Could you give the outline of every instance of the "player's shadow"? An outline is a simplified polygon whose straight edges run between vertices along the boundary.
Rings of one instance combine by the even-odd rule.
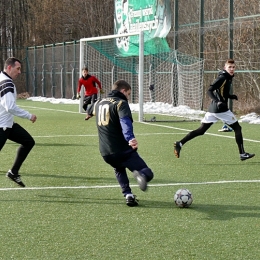
[[[225,205],[221,204],[221,205],[217,204],[213,205],[205,204],[207,205],[194,203],[188,208],[179,208],[175,205],[173,201],[169,201],[165,202],[161,201],[141,200],[139,206],[143,208],[148,208],[169,209],[169,208],[173,209],[173,215],[175,211],[183,211],[184,215],[189,211],[197,211],[203,213],[204,215],[203,219],[208,220],[223,220],[223,221],[232,219],[237,218],[260,218],[260,206],[237,205]],[[188,213],[191,214],[193,213]]]
[[[66,143],[68,144],[64,143],[37,143],[36,142],[35,147],[40,146],[54,146],[52,147],[59,146],[63,146],[61,147],[66,146],[95,146],[96,148],[96,145],[92,144],[94,145],[90,145],[82,143],[83,144],[75,143]],[[18,148],[19,144],[12,142],[8,143],[8,145],[12,146],[17,146]]]
[[[39,194],[34,196],[34,199],[32,199],[16,198],[15,200],[11,199],[2,199],[1,202],[8,202],[13,201],[17,202],[44,203],[48,203],[51,205],[58,205],[75,204],[80,204],[84,205],[88,204],[88,205],[92,204],[96,204],[100,205],[104,204],[115,205],[120,205],[120,204],[124,206],[125,202],[122,198],[107,198],[83,197],[78,197],[78,195],[71,194],[67,191],[68,195],[51,195]]]
[[[82,181],[86,181],[86,185],[96,185],[101,183],[104,185],[116,185],[114,180],[116,179],[113,176],[109,177],[97,177],[89,176],[88,177],[87,172],[85,176],[73,175],[62,175],[57,173],[56,175],[52,174],[25,174],[21,173],[22,177],[28,177],[45,178],[64,179],[72,180],[74,181],[78,180]],[[0,173],[6,174],[6,171],[0,171]]]
[[[180,219],[180,214],[185,214],[185,217],[188,213],[191,217],[193,210],[203,214],[200,219],[209,220],[216,220],[225,221],[237,218],[260,218],[260,206],[233,205],[213,205],[197,204],[193,203],[189,208],[179,208],[175,205],[173,201],[161,201],[143,200],[143,199],[139,201],[139,205],[136,210],[142,210],[151,208],[161,210],[165,209],[169,211],[169,209],[172,210],[173,217],[177,212]],[[30,200],[16,198],[15,201],[30,201],[31,203],[36,202],[55,204],[97,204],[116,205],[120,206],[125,207],[125,202],[123,198],[119,197],[104,197],[100,198],[90,197],[82,197],[66,190],[66,194],[59,195],[55,194],[55,195],[40,194],[36,195],[34,199]],[[9,202],[13,200],[5,199],[7,200],[2,200],[2,202]]]
[[[225,205],[221,204],[213,205],[195,204],[195,203],[187,210],[192,210],[200,212],[204,214],[205,215],[204,219],[207,220],[228,220],[238,218],[260,218],[260,208],[259,206],[237,205]]]
[[[96,148],[96,145],[90,145],[83,143],[82,144],[76,143],[36,143],[35,147],[40,146],[44,147],[46,146],[59,147],[76,146],[95,146]]]

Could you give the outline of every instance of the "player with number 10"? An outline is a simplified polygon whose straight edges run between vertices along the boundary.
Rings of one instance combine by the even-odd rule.
[[[98,131],[100,152],[105,162],[112,166],[114,169],[117,180],[120,185],[128,206],[137,206],[138,202],[136,198],[132,193],[129,183],[129,180],[127,175],[126,168],[132,172],[139,185],[140,189],[144,191],[147,189],[147,183],[153,179],[153,172],[147,165],[137,152],[138,144],[133,131],[133,120],[130,108],[128,102],[131,92],[131,87],[125,80],[119,80],[114,83],[112,90],[106,98],[99,100],[89,107],[87,112],[90,117],[94,115],[96,116],[96,123]]]

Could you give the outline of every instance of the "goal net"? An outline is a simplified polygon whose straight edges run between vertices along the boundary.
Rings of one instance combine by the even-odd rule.
[[[80,40],[80,74],[83,67],[87,66],[91,75],[95,75],[101,81],[105,96],[109,93],[114,82],[119,79],[123,79],[130,83],[132,87],[132,94],[129,102],[132,112],[139,112],[139,121],[178,120],[181,116],[185,118],[192,117],[192,115],[186,115],[180,108],[185,106],[195,110],[201,110],[202,106],[203,90],[203,60],[183,54],[175,50],[170,49],[165,39],[159,38],[152,42],[144,41],[145,37],[143,33],[137,34],[129,34],[115,35],[91,38],[85,38]],[[120,51],[120,47],[124,50],[128,49],[135,50],[129,56]],[[84,112],[82,108],[83,93],[82,92],[79,108],[79,112]]]

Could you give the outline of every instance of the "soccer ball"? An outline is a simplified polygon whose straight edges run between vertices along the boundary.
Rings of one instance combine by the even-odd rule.
[[[191,205],[193,201],[193,198],[192,193],[187,189],[183,188],[178,190],[177,190],[174,196],[174,201],[177,206],[182,208],[186,208],[190,206]]]

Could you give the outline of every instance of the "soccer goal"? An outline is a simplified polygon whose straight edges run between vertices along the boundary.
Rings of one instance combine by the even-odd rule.
[[[197,111],[202,108],[203,86],[203,60],[183,54],[169,48],[165,39],[159,39],[147,40],[145,33],[141,32],[140,33],[124,34],[90,38],[84,38],[80,40],[80,73],[84,65],[88,67],[90,74],[95,75],[101,82],[105,92],[104,97],[109,93],[114,82],[119,79],[123,79],[130,83],[132,87],[132,95],[129,101],[132,111],[139,113],[139,121],[155,121],[168,115],[167,120],[176,120],[176,117],[184,116],[182,111],[179,116],[177,112],[173,109],[177,107],[186,106]],[[79,112],[84,112],[82,108],[83,98],[82,92],[79,108]]]

